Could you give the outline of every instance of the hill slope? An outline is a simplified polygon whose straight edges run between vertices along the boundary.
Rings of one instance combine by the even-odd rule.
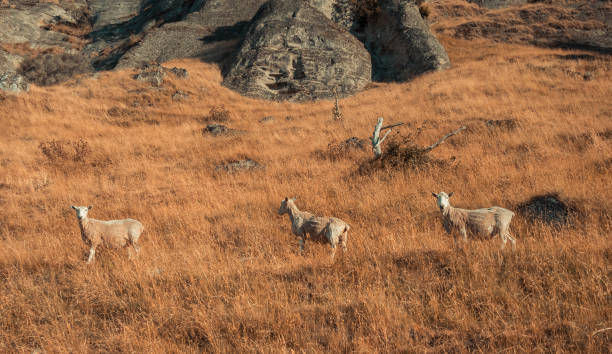
[[[380,84],[341,102],[345,121],[331,121],[332,101],[304,104],[265,102],[242,97],[222,87],[218,68],[191,59],[169,63],[189,70],[188,80],[169,76],[159,89],[132,79],[133,71],[108,72],[47,88],[33,87],[28,94],[1,97],[0,169],[0,351],[84,352],[89,351],[185,352],[208,351],[443,351],[573,351],[604,352],[609,349],[612,320],[610,310],[610,200],[612,77],[609,58],[590,54],[442,37],[454,66],[446,72],[431,73],[405,84]],[[512,224],[519,245],[516,252],[499,253],[499,240],[470,242],[464,251],[456,251],[443,231],[431,192],[455,191],[454,205],[468,208],[499,205],[513,209],[535,196],[554,192],[572,208],[569,225],[558,227],[530,221],[520,213]],[[355,173],[372,153],[358,150],[338,156],[326,147],[353,136],[368,138],[378,115],[387,121],[408,123],[395,130],[421,146],[464,124],[470,128],[430,153],[439,162],[418,168]],[[144,223],[141,258],[130,263],[123,252],[99,250],[95,266],[84,265],[86,249],[80,238],[76,219],[69,206],[93,204],[92,217],[103,219],[133,217]],[[328,264],[328,247],[308,243],[305,256],[300,258],[287,218],[276,215],[282,197],[298,195],[297,206],[313,213],[338,216],[352,225],[347,254]],[[226,118],[219,107],[210,118],[209,111],[222,104],[230,114],[223,123],[239,131],[225,137],[201,133],[208,121]],[[262,169],[230,174],[214,166],[248,157],[264,165]]]

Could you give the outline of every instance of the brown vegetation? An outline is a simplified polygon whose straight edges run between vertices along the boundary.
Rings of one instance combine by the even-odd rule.
[[[41,85],[54,85],[68,80],[78,74],[87,73],[93,71],[93,69],[88,58],[79,54],[69,54],[65,53],[60,55],[46,54],[40,55],[24,59],[20,66],[19,71],[30,83]]]
[[[57,86],[33,87],[30,92],[1,102],[0,149],[0,352],[215,352],[328,351],[387,352],[410,351],[608,352],[611,341],[610,264],[612,260],[609,162],[611,154],[612,71],[607,57],[561,59],[572,52],[442,37],[453,63],[453,69],[428,74],[404,84],[383,84],[342,101],[344,121],[330,122],[331,101],[299,104],[260,101],[240,96],[221,86],[219,69],[195,60],[170,63],[189,69],[188,81],[168,75],[160,88],[133,79],[133,71],[114,71]],[[498,242],[474,241],[458,253],[442,227],[431,191],[458,191],[457,207],[473,208],[496,204],[514,210],[535,196],[553,194],[580,210],[580,223],[559,226],[533,222],[518,214],[512,222],[518,251],[500,254]],[[352,137],[367,139],[379,115],[389,122],[407,122],[398,130],[408,135],[421,125],[424,130],[399,146],[427,146],[460,125],[469,128],[428,154],[433,158],[452,162],[421,169],[380,169],[366,175],[354,173],[371,152],[340,158],[318,158],[314,152]],[[303,208],[321,215],[335,215],[352,225],[349,251],[330,265],[325,246],[312,244],[301,258],[286,221],[276,214],[280,198],[297,195]],[[98,219],[136,218],[145,226],[140,257],[132,263],[121,251],[99,249],[95,266],[85,266],[86,253],[71,206],[95,204]],[[228,124],[244,134],[203,138],[201,117],[210,112],[216,122],[227,116]],[[234,174],[215,170],[215,166],[248,158],[266,167]],[[87,141],[87,163],[71,162],[74,147],[53,148],[52,141],[72,142]],[[116,115],[125,121],[147,118],[158,124],[112,125]],[[192,100],[174,101],[170,98],[177,89],[191,93]],[[570,73],[598,70],[590,81]],[[275,117],[269,124],[258,123],[265,116]],[[512,123],[485,123],[501,119],[517,121]],[[128,112],[137,104],[138,115]]]

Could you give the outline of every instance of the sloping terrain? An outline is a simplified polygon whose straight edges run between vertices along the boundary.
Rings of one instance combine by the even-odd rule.
[[[608,54],[612,53],[612,3],[608,1],[587,1],[573,0],[551,1],[528,1],[531,3],[491,9],[461,0],[432,1],[432,28],[436,33],[452,35],[457,38],[468,39],[485,38],[501,42],[531,44],[540,46],[585,49]],[[482,1],[490,5],[500,6],[501,1]]]
[[[404,84],[376,84],[354,97],[339,100],[344,120],[332,121],[332,101],[299,104],[268,102],[243,97],[223,87],[219,68],[193,59],[164,64],[188,69],[188,79],[168,73],[159,87],[134,79],[135,70],[127,69],[79,77],[57,86],[33,87],[28,94],[0,96],[0,352],[191,352],[350,351],[369,352],[426,351],[609,352],[612,321],[610,310],[611,217],[610,182],[612,150],[612,69],[608,56],[579,51],[567,51],[442,36],[454,67],[446,71],[430,73]],[[431,191],[455,191],[454,205],[467,208],[500,205],[518,212],[512,224],[518,251],[499,253],[500,240],[471,240],[463,251],[453,249],[452,239],[444,233]],[[132,217],[144,223],[141,257],[131,262],[123,251],[98,250],[96,264],[84,265],[86,250],[70,205],[95,205],[90,217],[105,219]],[[385,143],[426,146],[462,124],[469,128],[430,153],[432,161],[386,169],[361,169],[370,160],[372,151],[335,148],[351,137],[367,139],[379,115],[388,123],[403,122]],[[347,253],[328,263],[329,247],[307,242],[305,257],[298,256],[288,217],[276,214],[282,198],[296,195],[298,207],[318,214],[338,216],[351,225]],[[548,219],[519,213],[532,199],[567,206],[562,223],[547,224]],[[211,134],[207,124],[220,123],[234,130],[227,134]]]

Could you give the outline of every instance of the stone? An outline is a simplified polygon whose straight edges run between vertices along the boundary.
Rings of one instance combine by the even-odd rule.
[[[153,67],[145,69],[133,77],[138,81],[144,81],[149,83],[155,87],[159,87],[163,84],[165,73],[161,66],[156,66],[158,67]]]
[[[175,101],[180,101],[188,99],[191,96],[188,94],[181,90],[177,90],[172,96],[172,100]]]
[[[166,70],[168,71],[175,75],[176,77],[181,78],[188,78],[189,76],[187,69],[174,67]]]
[[[373,76],[375,81],[397,81],[401,82],[409,80],[422,73],[449,68],[450,60],[444,48],[431,32],[427,23],[421,16],[418,6],[412,2],[404,0],[399,1],[381,0],[381,10],[379,15],[367,21],[365,25],[354,24],[352,32],[362,40],[372,56]]]
[[[5,73],[0,75],[0,90],[8,92],[17,93],[24,91],[28,92],[30,86],[23,76],[15,73]]]
[[[213,124],[208,124],[202,131],[203,134],[210,134],[215,136],[229,133],[232,130],[227,127],[227,126],[221,124],[211,123]]]
[[[259,120],[260,123],[272,123],[274,121],[274,117],[270,116],[266,116]]]
[[[262,169],[265,167],[253,159],[248,158],[246,159],[231,161],[222,165],[217,165],[215,168],[216,171],[225,171],[229,173],[234,173],[244,171],[249,171]]]
[[[243,42],[223,81],[224,85],[246,96],[276,100],[302,101],[333,98],[335,88],[341,98],[350,95],[363,89],[371,81],[371,60],[369,54],[361,42],[344,29],[338,26],[320,12],[304,1],[292,1],[272,0],[264,5],[253,19]]]

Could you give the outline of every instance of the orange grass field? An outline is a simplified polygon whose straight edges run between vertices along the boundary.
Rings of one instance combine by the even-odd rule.
[[[333,102],[279,103],[244,98],[222,86],[218,68],[192,59],[163,64],[188,69],[188,80],[169,75],[161,89],[132,79],[134,71],[112,71],[47,88],[33,87],[29,93],[0,98],[0,352],[322,352],[611,352],[612,322],[611,266],[612,72],[610,56],[567,56],[576,52],[441,37],[454,65],[451,69],[422,76],[406,84],[373,84],[368,90],[340,101],[344,121],[332,121]],[[500,239],[471,241],[458,251],[443,228],[432,192],[455,192],[452,202],[458,207],[471,208],[499,205],[513,210],[536,195],[555,193],[575,209],[570,224],[559,228],[529,221],[519,212],[511,223],[518,250],[500,252]],[[424,168],[382,169],[357,174],[358,167],[373,156],[369,149],[333,159],[324,157],[330,143],[370,136],[378,115],[387,123],[404,122],[391,136],[414,137],[413,143],[424,147],[464,124],[468,128],[428,154],[439,162]],[[101,219],[136,218],[145,225],[140,256],[132,262],[123,250],[100,249],[92,266],[85,264],[87,252],[71,205],[94,205],[90,217]],[[296,195],[298,207],[316,214],[340,217],[351,225],[346,255],[339,251],[333,264],[329,259],[329,246],[307,242],[305,255],[301,257],[287,217],[276,214],[282,198]],[[222,105],[231,113],[226,126],[243,131],[225,137],[202,134],[210,109]],[[235,173],[214,169],[217,164],[248,157],[264,165],[264,169]],[[490,119],[515,119],[517,129],[490,129],[484,123]],[[191,95],[179,102],[170,98],[178,89]],[[265,116],[274,116],[273,122],[259,122]]]

